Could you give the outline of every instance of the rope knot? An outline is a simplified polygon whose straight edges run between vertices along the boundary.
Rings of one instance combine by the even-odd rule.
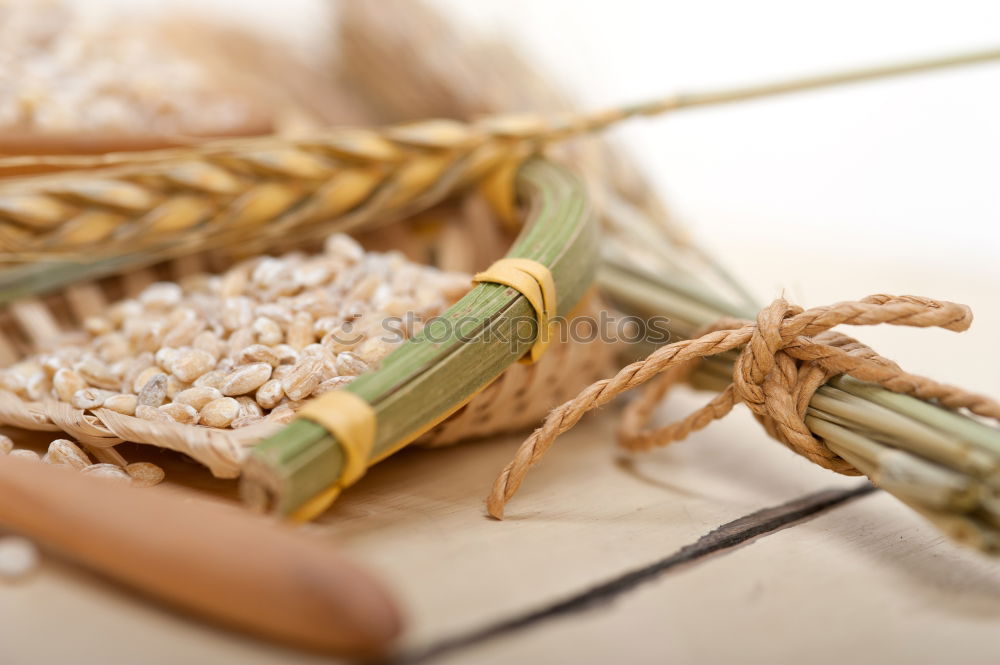
[[[827,348],[849,347],[857,353],[871,350],[845,335],[824,331],[813,337],[802,336],[785,324],[788,319],[803,313],[803,309],[782,299],[778,299],[761,311],[752,327],[750,337],[737,359],[733,373],[733,403],[744,402],[770,436],[816,464],[843,474],[857,475],[858,471],[832,451],[808,429],[804,420],[810,399],[817,389],[838,372],[829,370],[816,360],[797,358],[788,350],[806,344]],[[623,443],[628,442],[628,434],[623,432]]]
[[[644,359],[626,366],[611,378],[593,383],[575,398],[552,410],[543,424],[524,443],[496,481],[487,503],[491,516],[502,517],[504,504],[515,494],[529,468],[541,458],[558,435],[574,426],[586,412],[606,404],[624,391],[649,383],[642,395],[626,407],[622,420],[620,444],[627,449],[642,450],[676,441],[728,414],[737,403],[744,401],[769,435],[814,463],[845,475],[859,475],[858,470],[830,450],[805,424],[805,415],[815,391],[832,377],[843,373],[898,393],[934,400],[949,408],[965,408],[980,415],[1000,418],[1000,405],[987,398],[908,373],[867,346],[846,335],[832,330],[835,326],[888,324],[915,327],[939,327],[955,331],[966,330],[973,320],[970,309],[963,305],[913,296],[880,295],[805,310],[779,298],[760,311],[755,321],[722,319],[692,338],[661,347]],[[685,380],[703,359],[739,349],[730,384],[707,404],[681,420],[652,431],[646,426],[654,409],[672,387]]]

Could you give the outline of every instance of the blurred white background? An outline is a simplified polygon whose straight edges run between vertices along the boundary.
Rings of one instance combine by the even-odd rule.
[[[1000,336],[1000,63],[996,63],[835,88],[636,121],[611,132],[627,144],[677,215],[703,244],[720,257],[765,300],[783,292],[802,305],[818,305],[879,292],[919,294],[969,303],[978,316],[972,330],[960,338],[944,331],[864,330],[857,335],[913,370],[996,394],[1000,389],[1000,362],[995,345]],[[435,0],[479,29],[508,34],[559,76],[588,108],[656,97],[671,92],[740,84],[1000,46],[1000,3],[990,0],[937,2],[894,0],[848,0],[830,4],[782,0],[688,2],[637,0],[593,1],[549,0]]]
[[[880,330],[864,331],[864,338],[883,348],[901,349],[896,355],[914,369],[1000,393],[996,344],[1000,331],[1000,64],[989,64],[681,113],[664,118],[635,121],[610,133],[627,144],[674,211],[704,245],[720,257],[765,301],[783,291],[802,305],[815,305],[879,292],[914,293],[973,304],[979,321],[961,340],[948,333]],[[564,83],[587,108],[631,102],[683,90],[696,90],[1000,46],[1000,4],[994,0],[843,0],[834,4],[782,0],[683,2],[676,0],[432,0],[436,6],[468,23],[470,30],[506,35]],[[134,11],[196,7],[231,21],[247,22],[287,39],[290,47],[305,52],[324,45],[324,0],[173,0],[113,0],[112,5]]]

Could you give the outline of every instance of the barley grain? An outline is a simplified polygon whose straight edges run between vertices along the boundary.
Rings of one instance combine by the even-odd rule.
[[[76,391],[70,401],[71,405],[78,409],[93,409],[100,408],[108,398],[116,394],[114,391],[91,388],[88,388]]]
[[[295,416],[295,411],[286,404],[280,404],[273,409],[265,418],[268,422],[272,422],[280,424],[286,424],[292,421]]]
[[[239,364],[247,364],[263,362],[268,364],[273,368],[279,364],[279,359],[277,354],[269,347],[259,343],[247,346],[235,356],[235,362]]]
[[[258,404],[264,409],[272,409],[278,405],[284,395],[282,383],[280,380],[272,378],[263,384],[257,391],[255,397]]]
[[[230,396],[244,395],[254,391],[270,378],[272,371],[271,364],[259,362],[237,367],[227,378],[220,388],[223,395]]]
[[[206,330],[198,334],[192,342],[192,347],[209,353],[217,361],[220,357],[226,353],[227,345],[212,331]]]
[[[222,278],[219,288],[220,295],[225,298],[231,298],[239,296],[243,294],[249,283],[249,268],[246,266],[240,266],[227,272]]]
[[[167,395],[167,375],[160,373],[156,373],[149,379],[139,392],[137,398],[138,405],[144,406],[157,407],[163,404]]]
[[[294,268],[292,272],[292,279],[295,286],[302,289],[313,288],[317,287],[328,282],[332,276],[333,272],[333,267],[327,261],[317,260],[310,260]]]
[[[91,462],[86,453],[75,443],[66,439],[56,439],[50,443],[46,454],[44,458],[45,462],[56,465],[65,465],[77,470],[81,470],[91,465]]]
[[[10,457],[35,461],[40,461],[41,457],[37,452],[27,449],[14,449],[9,454]]]
[[[96,358],[91,357],[84,360],[76,364],[74,368],[91,386],[104,389],[117,389],[120,384],[121,378],[114,375],[104,363]]]
[[[350,376],[336,376],[322,381],[316,388],[312,394],[317,396],[343,387],[349,384],[356,377]]]
[[[203,331],[206,325],[205,321],[198,316],[193,310],[187,308],[176,311],[183,312],[179,320],[173,323],[168,329],[163,337],[162,343],[170,347],[181,347],[191,345],[197,335]]]
[[[125,471],[131,479],[131,484],[136,487],[150,487],[159,484],[165,478],[165,473],[163,469],[155,464],[146,462],[131,463],[125,467]]]
[[[230,426],[234,429],[237,429],[262,422],[264,421],[263,416],[255,415],[240,416],[232,422]]]
[[[168,400],[173,400],[176,394],[191,387],[190,383],[182,381],[172,374],[167,377],[166,395]]]
[[[174,395],[173,400],[176,403],[185,404],[199,410],[209,402],[223,396],[221,392],[216,388],[208,386],[193,386]]]
[[[137,396],[133,394],[116,394],[105,400],[103,407],[125,415],[134,415],[138,402]]]
[[[240,410],[240,405],[234,398],[228,397],[222,397],[209,402],[201,408],[199,423],[210,427],[223,428],[228,427],[239,414]]]
[[[96,346],[99,357],[106,363],[114,363],[129,357],[132,351],[131,345],[124,335],[120,333],[111,332],[101,337],[99,342]]]
[[[171,369],[174,375],[182,381],[190,383],[209,371],[216,365],[216,359],[207,351],[188,348],[178,352],[171,363]]]
[[[279,365],[294,365],[297,361],[299,357],[298,351],[289,344],[278,344],[271,348],[277,357]]]
[[[302,359],[282,381],[281,384],[285,394],[292,400],[301,400],[311,395],[322,379],[320,372],[323,366],[322,359],[314,356],[310,356]]]
[[[290,310],[286,305],[273,302],[264,302],[256,306],[254,311],[255,317],[264,317],[269,318],[283,326],[287,326],[292,321],[292,314]]]
[[[285,263],[276,258],[270,257],[264,257],[257,264],[252,273],[252,280],[256,286],[266,289],[279,283],[291,280],[291,271]]]
[[[357,348],[356,354],[369,366],[378,364],[398,346],[379,338],[369,338]]]
[[[157,350],[154,356],[154,361],[165,373],[169,373],[173,371],[173,363],[179,354],[179,350],[169,346],[165,346]]]
[[[159,411],[165,414],[174,421],[185,424],[193,424],[197,422],[199,418],[199,412],[190,405],[176,402],[171,402],[158,407]]]
[[[227,330],[234,330],[248,326],[253,322],[253,303],[250,298],[243,296],[225,298],[222,306],[220,322]]]
[[[157,366],[152,365],[137,373],[132,383],[132,392],[136,394],[140,393],[150,380],[159,375],[163,375],[163,370]]]
[[[360,358],[352,352],[342,352],[336,355],[336,367],[339,374],[345,376],[356,376],[364,373],[369,369],[368,365]]]
[[[365,254],[361,246],[352,237],[342,234],[335,234],[326,239],[324,246],[324,252],[328,257],[343,259],[346,264],[355,264],[360,262],[364,258]]]
[[[228,373],[223,370],[213,370],[203,375],[193,382],[194,387],[210,387],[220,389],[227,377]]]
[[[313,329],[314,321],[312,315],[307,312],[298,312],[293,317],[289,327],[287,339],[288,345],[296,350],[300,350],[315,341]]]
[[[138,403],[134,412],[136,417],[153,422],[175,422],[169,415],[159,410],[159,407]]]
[[[75,393],[86,388],[87,384],[80,374],[70,369],[64,368],[60,368],[55,374],[52,380],[53,386],[57,397],[64,402],[70,402]]]
[[[14,449],[14,445],[13,440],[8,436],[0,433],[0,455],[7,455],[11,453]]]
[[[338,323],[325,333],[321,334],[321,344],[334,354],[352,350],[359,344],[364,341],[364,336],[359,333],[355,328],[353,324],[347,323]]]
[[[239,406],[239,412],[237,418],[254,417],[258,417],[263,415],[263,411],[254,399],[247,396],[240,396],[235,398]]]
[[[79,471],[84,475],[100,478],[122,484],[131,484],[131,478],[125,470],[113,464],[102,463],[91,465]]]
[[[252,325],[252,330],[255,336],[256,341],[263,345],[270,346],[282,343],[284,335],[278,323],[272,319],[264,316],[260,316],[255,319]]]
[[[83,329],[92,336],[99,336],[110,332],[113,328],[113,324],[107,317],[98,315],[92,315],[85,318],[82,324]]]
[[[230,356],[234,356],[247,347],[252,345],[257,342],[256,336],[250,327],[243,327],[233,332],[230,336],[227,342],[227,349]]]
[[[169,307],[176,306],[180,301],[183,295],[181,287],[178,284],[170,282],[158,282],[147,287],[140,295],[138,299],[141,304],[149,308],[158,309],[165,309]]]
[[[28,378],[24,387],[24,391],[29,400],[34,401],[39,401],[45,398],[50,394],[51,388],[51,379],[41,368]]]
[[[138,375],[143,371],[153,366],[155,361],[153,353],[146,351],[138,354],[126,362],[120,389],[123,392],[138,392],[134,388]]]
[[[352,289],[347,296],[348,302],[366,301],[371,299],[379,285],[381,280],[381,276],[373,273],[364,276]]]

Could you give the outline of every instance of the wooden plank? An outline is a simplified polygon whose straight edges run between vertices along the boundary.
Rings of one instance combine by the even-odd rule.
[[[321,537],[328,537],[386,578],[398,592],[409,617],[406,646],[413,649],[574,593],[608,577],[658,559],[720,524],[765,506],[784,502],[819,487],[850,487],[858,480],[842,479],[809,464],[763,437],[746,414],[724,423],[686,443],[636,459],[633,465],[615,464],[613,411],[595,416],[569,435],[526,483],[503,523],[485,517],[482,501],[491,481],[521,439],[513,437],[434,450],[413,450],[374,468],[361,484],[347,492],[320,524],[307,527]],[[218,654],[240,658],[253,642],[188,621],[77,571],[47,563],[36,580],[0,594],[0,615],[10,618],[0,630],[0,654],[16,645],[31,663],[60,662],[83,650],[103,662],[133,662],[136,646],[108,636],[140,635],[151,644],[184,644],[171,652],[171,663],[180,655],[206,661]],[[311,662],[308,656],[282,656],[282,662]],[[55,624],[65,639],[44,639]],[[679,404],[705,398],[689,394],[677,397]]]
[[[623,658],[636,663],[684,662],[769,664],[791,662],[839,665],[846,662],[923,664],[938,663],[988,664],[996,662],[995,626],[1000,613],[1000,567],[995,561],[943,541],[936,531],[884,493],[877,493],[798,526],[761,539],[706,564],[675,570],[608,605],[595,607],[591,611],[555,621],[433,660],[441,664],[472,662],[485,664],[538,661],[567,662],[615,662]]]
[[[659,558],[720,524],[768,505],[779,504],[821,487],[852,487],[858,481],[834,476],[801,460],[759,433],[745,414],[681,446],[615,464],[613,414],[604,414],[568,436],[525,485],[503,523],[484,517],[482,499],[494,476],[511,453],[518,438],[472,444],[439,451],[415,451],[372,470],[372,479],[356,488],[316,527],[338,538],[346,548],[387,576],[409,609],[411,621],[406,644],[417,646],[527,610]],[[688,395],[684,401],[704,398]]]

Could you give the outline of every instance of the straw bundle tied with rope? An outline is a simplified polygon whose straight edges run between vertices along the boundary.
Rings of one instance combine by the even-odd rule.
[[[606,373],[613,347],[556,344],[540,355],[550,320],[592,305],[591,281],[627,313],[670,315],[675,335],[696,339],[663,347],[554,411],[501,478],[489,503],[494,516],[553,439],[593,407],[666,371],[625,417],[632,442],[663,443],[726,413],[738,401],[746,401],[771,434],[807,457],[839,472],[864,473],[959,536],[987,550],[997,544],[994,490],[1000,463],[1000,432],[955,410],[997,418],[996,403],[910,375],[854,340],[827,330],[839,323],[967,327],[970,317],[963,307],[920,298],[883,296],[805,312],[779,301],[746,324],[755,308],[736,283],[691,247],[677,253],[675,229],[642,210],[657,207],[637,189],[601,200],[596,214],[579,179],[540,156],[567,139],[598,131],[627,118],[1000,58],[994,51],[726,91],[670,96],[662,100],[590,114],[500,115],[469,122],[429,120],[377,128],[335,129],[304,140],[273,137],[206,142],[183,148],[86,156],[26,156],[0,158],[0,236],[0,293],[17,327],[5,348],[9,361],[29,351],[32,331],[58,329],[40,296],[99,305],[108,299],[101,287],[74,283],[124,273],[154,275],[164,261],[182,271],[214,256],[300,246],[334,231],[389,230],[470,188],[482,193],[503,223],[495,238],[521,229],[506,258],[481,275],[476,286],[444,315],[346,388],[303,406],[299,418],[246,454],[246,447],[274,430],[247,428],[226,433],[194,425],[154,422],[134,431],[114,413],[32,403],[8,394],[0,402],[0,417],[10,424],[44,429],[69,428],[84,442],[107,447],[122,440],[146,441],[189,452],[226,476],[244,472],[244,492],[250,504],[303,518],[313,517],[372,463],[425,434],[449,441],[529,423],[535,411],[504,419],[524,401],[488,397],[546,395],[533,405],[548,407]],[[698,365],[695,383],[722,391],[706,410],[662,433],[639,435],[640,424],[665,390],[693,370],[695,359],[719,354]],[[726,285],[721,293],[678,267],[693,258]],[[554,392],[549,377],[576,361]],[[472,333],[446,328],[461,320],[473,322]],[[529,352],[536,365],[514,365]],[[353,20],[365,23],[364,10],[356,8]],[[513,334],[526,320],[530,335]],[[630,210],[613,204],[631,200]]]

